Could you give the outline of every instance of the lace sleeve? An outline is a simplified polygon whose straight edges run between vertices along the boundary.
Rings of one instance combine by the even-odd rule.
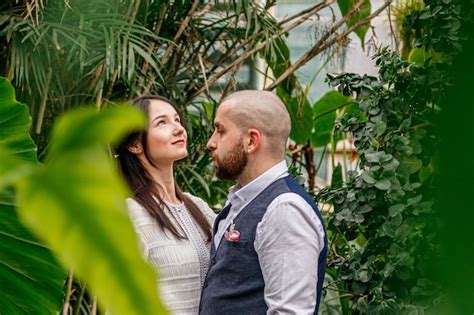
[[[144,258],[148,260],[149,252],[149,247],[147,243],[145,235],[150,234],[145,232],[156,224],[153,221],[153,220],[142,206],[138,202],[131,198],[127,198],[127,204],[129,215],[133,225],[138,237],[140,247]]]

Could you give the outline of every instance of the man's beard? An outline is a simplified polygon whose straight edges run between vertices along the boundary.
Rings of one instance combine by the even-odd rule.
[[[236,145],[228,152],[224,156],[221,160],[217,158],[216,169],[216,175],[219,179],[224,180],[229,180],[234,181],[241,175],[248,163],[248,158],[245,152],[241,141],[238,141]]]

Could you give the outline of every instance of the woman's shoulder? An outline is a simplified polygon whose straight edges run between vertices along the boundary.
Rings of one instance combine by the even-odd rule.
[[[132,198],[127,198],[126,201],[127,207],[130,213],[136,212],[140,213],[141,212],[146,212],[145,208],[136,200]]]
[[[128,210],[128,213],[131,219],[135,222],[146,220],[146,221],[150,221],[153,219],[152,218],[146,209],[136,200],[132,198],[127,198],[126,201],[127,206]]]
[[[183,192],[184,195],[190,199],[200,207],[201,205],[205,205],[208,206],[208,204],[201,198],[192,194],[187,192]]]
[[[143,208],[136,200],[130,197],[125,199],[127,200],[126,201],[128,208]]]
[[[201,198],[197,196],[191,194],[187,192],[184,192],[184,194],[194,202],[198,208],[200,208],[203,213],[211,220],[216,216],[215,212],[211,209],[207,202],[205,201]]]

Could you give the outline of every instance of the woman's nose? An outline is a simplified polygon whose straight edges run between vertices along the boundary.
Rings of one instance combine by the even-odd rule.
[[[174,133],[175,135],[179,135],[183,133],[184,133],[185,130],[183,126],[179,123],[178,122],[175,126]]]

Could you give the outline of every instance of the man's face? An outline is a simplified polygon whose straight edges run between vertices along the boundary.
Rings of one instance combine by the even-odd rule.
[[[243,136],[241,132],[233,122],[226,117],[228,117],[229,107],[223,104],[217,109],[215,121],[215,130],[208,142],[207,145],[215,167],[217,177],[223,180],[228,180],[235,181],[241,175],[248,163],[248,158],[243,146]]]

